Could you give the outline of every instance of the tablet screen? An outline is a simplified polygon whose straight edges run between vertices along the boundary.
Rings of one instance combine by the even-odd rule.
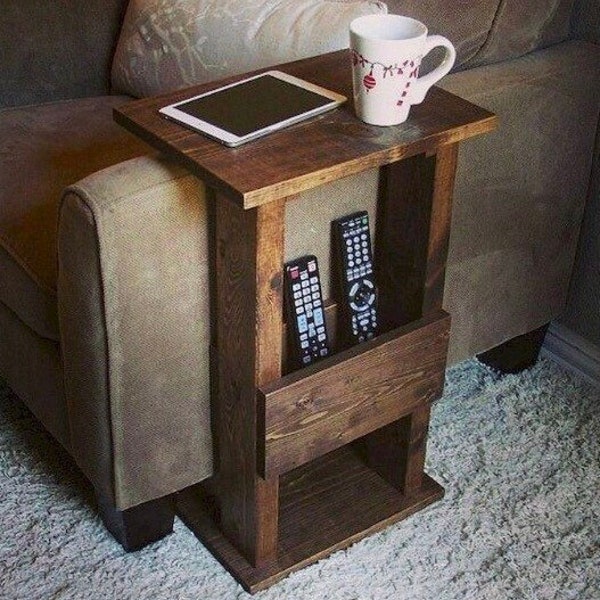
[[[175,103],[159,109],[159,113],[166,117],[229,146],[236,146],[333,109],[346,101],[346,97],[335,92],[280,71],[272,70]]]
[[[307,89],[270,75],[265,75],[219,91],[177,105],[177,109],[195,118],[212,124],[219,128],[241,137],[296,116],[331,104],[331,99]]]

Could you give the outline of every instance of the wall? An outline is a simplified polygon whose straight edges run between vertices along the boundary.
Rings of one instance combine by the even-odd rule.
[[[560,322],[596,346],[600,349],[600,177],[598,171],[600,167],[600,161],[597,156],[596,165],[596,179],[592,187],[585,214],[578,253],[567,308]]]
[[[560,319],[552,324],[545,340],[544,347],[551,357],[569,368],[579,372],[596,384],[600,386],[600,132],[597,138],[597,149],[594,170],[595,176],[591,186],[583,223],[578,251],[566,309]]]
[[[545,351],[564,365],[583,374],[600,386],[600,133],[598,133],[596,143],[596,157],[588,202],[586,207],[577,256],[566,309],[561,318],[551,325],[544,344]],[[575,0],[572,16],[572,27],[573,37],[600,43],[600,2],[596,0]]]

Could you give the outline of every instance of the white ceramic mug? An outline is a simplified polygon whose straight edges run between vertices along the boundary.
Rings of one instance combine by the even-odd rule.
[[[429,88],[448,73],[454,64],[456,53],[453,44],[443,36],[427,34],[427,27],[421,22],[411,18],[397,15],[363,15],[350,23],[350,48],[352,63],[355,110],[358,117],[366,123],[377,125],[394,125],[406,121],[411,105],[422,103]],[[418,76],[421,59],[438,45],[446,49],[444,58],[438,67],[422,77]]]

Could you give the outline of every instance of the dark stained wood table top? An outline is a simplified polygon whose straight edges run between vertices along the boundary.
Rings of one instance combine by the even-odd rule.
[[[154,147],[177,161],[216,190],[225,194],[247,209],[281,198],[291,196],[316,186],[418,154],[435,152],[438,147],[491,131],[497,126],[497,117],[488,111],[435,86],[429,92],[423,103],[412,107],[408,120],[399,126],[382,127],[365,124],[355,116],[353,107],[350,58],[347,49],[320,56],[273,67],[347,96],[349,101],[340,108],[235,148],[229,148],[163,117],[157,112],[162,107],[243,78],[246,74],[146,99],[135,100],[114,110],[114,119],[121,125]]]

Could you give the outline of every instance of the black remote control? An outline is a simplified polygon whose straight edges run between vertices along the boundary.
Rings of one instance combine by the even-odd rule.
[[[351,345],[369,340],[377,334],[377,292],[375,284],[368,215],[367,211],[360,211],[333,221],[332,226],[337,271],[338,289],[338,319],[340,331],[347,345]]]
[[[330,354],[327,334],[318,265],[316,257],[312,255],[308,255],[289,262],[285,264],[285,285],[286,311],[288,327],[292,349],[294,368],[300,368],[306,366]]]

